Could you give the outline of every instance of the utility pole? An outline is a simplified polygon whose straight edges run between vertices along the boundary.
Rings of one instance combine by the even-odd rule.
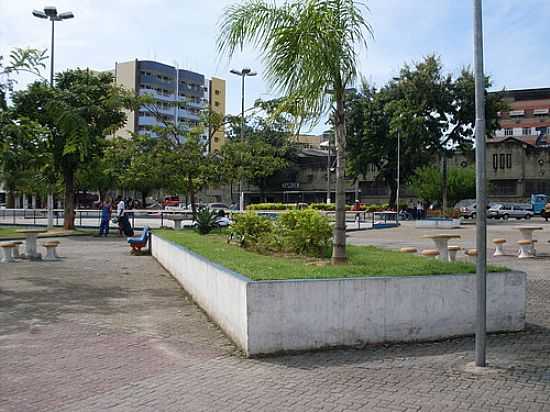
[[[245,114],[245,79],[247,76],[252,77],[258,74],[249,68],[244,68],[240,71],[231,69],[230,73],[241,77],[241,124],[240,139],[242,144],[244,141]],[[242,176],[239,181],[239,209],[241,212],[244,211],[244,195],[242,185]]]
[[[51,37],[50,60],[50,87],[53,88],[54,78],[54,44],[55,22],[73,18],[74,14],[71,12],[58,13],[56,7],[48,6],[41,11],[37,10],[33,10],[32,15],[41,19],[50,19],[51,23]],[[48,183],[47,206],[47,229],[49,230],[53,228],[53,194],[51,190],[51,183]]]
[[[474,0],[474,59],[475,81],[475,110],[476,114],[475,123],[476,161],[476,191],[477,211],[476,244],[478,255],[476,271],[477,275],[476,300],[477,315],[475,345],[475,366],[480,367],[486,367],[486,293],[487,251],[486,247],[487,237],[486,227],[487,221],[486,149],[485,132],[485,90],[483,54],[482,0]]]

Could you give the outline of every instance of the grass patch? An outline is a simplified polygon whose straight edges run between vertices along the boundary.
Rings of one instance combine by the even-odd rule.
[[[55,227],[51,232],[47,233],[42,233],[38,235],[39,238],[48,237],[78,236],[91,235],[98,231],[94,229],[77,229],[73,231],[67,232],[64,231],[63,228]],[[17,230],[33,228],[38,228],[45,229],[45,227],[41,227],[31,226],[27,227],[21,226],[11,226],[7,227],[0,227],[0,240],[20,240],[26,237],[22,234],[17,232]]]
[[[382,276],[405,276],[436,275],[458,273],[475,273],[475,268],[473,264],[461,262],[447,263],[425,258],[382,249],[371,246],[348,246],[348,264],[331,267],[328,260],[315,259],[293,256],[288,257],[280,256],[266,256],[239,247],[233,244],[227,244],[225,235],[218,233],[214,233],[207,235],[201,235],[191,230],[174,231],[170,230],[154,230],[156,235],[179,244],[200,255],[229,269],[233,270],[254,280],[318,279],[335,278]],[[490,267],[490,271],[495,272],[508,270],[501,267]]]

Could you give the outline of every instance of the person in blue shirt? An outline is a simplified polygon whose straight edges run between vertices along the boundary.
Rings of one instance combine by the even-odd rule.
[[[109,232],[109,227],[111,215],[112,208],[111,201],[109,198],[102,203],[101,212],[101,221],[100,225],[99,234],[101,236],[107,237]]]

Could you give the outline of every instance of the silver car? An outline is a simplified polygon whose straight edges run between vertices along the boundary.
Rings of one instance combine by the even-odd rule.
[[[488,217],[491,218],[508,220],[509,218],[522,219],[529,219],[534,216],[534,213],[531,204],[511,203],[500,203],[498,204],[492,204],[488,212]]]

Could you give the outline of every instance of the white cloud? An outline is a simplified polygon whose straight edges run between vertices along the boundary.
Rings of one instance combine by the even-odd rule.
[[[72,10],[76,18],[56,24],[56,71],[76,66],[103,69],[113,68],[115,62],[133,59],[154,59],[204,73],[208,76],[218,76],[228,79],[228,111],[235,113],[240,110],[240,89],[238,79],[228,74],[230,67],[250,66],[262,73],[262,65],[257,53],[251,52],[236,56],[231,63],[218,58],[216,49],[217,23],[225,7],[235,2],[231,0],[58,0],[54,2],[59,11]],[[436,53],[441,55],[447,70],[456,71],[462,66],[470,64],[472,58],[471,1],[443,0],[370,0],[370,19],[375,32],[375,39],[370,41],[368,51],[363,54],[360,64],[360,72],[380,85],[396,74],[403,63],[421,59],[425,54]],[[487,72],[494,76],[496,88],[549,87],[550,76],[549,41],[550,2],[546,0],[485,0],[485,36]],[[0,0],[0,53],[4,54],[13,47],[49,48],[50,28],[47,21],[34,18],[31,14],[33,8],[40,9],[50,2],[43,0]],[[268,87],[260,77],[249,79],[247,86],[247,100],[250,104],[258,97],[269,93]]]

